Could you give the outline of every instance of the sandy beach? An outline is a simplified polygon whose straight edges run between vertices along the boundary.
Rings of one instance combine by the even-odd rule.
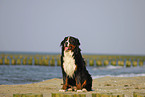
[[[145,77],[104,77],[102,78],[98,78],[93,80],[93,91],[89,92],[85,92],[87,97],[90,97],[92,93],[121,93],[125,95],[125,97],[132,97],[133,93],[134,92],[145,93]],[[17,85],[0,85],[0,97],[13,97],[13,94],[23,94],[30,93],[39,94],[43,94],[43,97],[51,97],[51,93],[59,92],[59,91],[61,88],[62,79],[58,79],[54,78],[56,79],[47,80],[42,82],[29,84]],[[66,93],[72,92],[70,93],[77,93],[74,91],[67,91]]]

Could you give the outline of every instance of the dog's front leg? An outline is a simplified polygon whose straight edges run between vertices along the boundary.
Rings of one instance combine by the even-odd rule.
[[[62,89],[65,90],[67,89],[68,85],[68,79],[66,75],[64,75],[63,78],[63,85]]]
[[[81,82],[81,78],[80,74],[77,74],[76,79],[75,77],[76,83],[77,91],[81,90],[82,88]]]
[[[61,90],[58,91],[63,92],[65,92],[67,90],[68,86],[68,79],[65,73],[63,76],[63,85]]]

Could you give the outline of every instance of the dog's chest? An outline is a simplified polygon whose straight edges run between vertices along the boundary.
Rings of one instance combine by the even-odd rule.
[[[63,64],[63,66],[64,70],[69,77],[73,77],[75,69],[76,69],[75,60],[73,56],[73,52],[69,51],[68,52],[64,51]]]

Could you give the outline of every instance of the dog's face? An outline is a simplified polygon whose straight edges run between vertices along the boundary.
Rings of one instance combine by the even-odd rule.
[[[71,36],[67,36],[69,37],[65,37],[63,41],[62,40],[61,45],[64,49],[64,51],[69,51],[69,50],[73,51],[76,47],[79,47],[80,43],[78,39]]]

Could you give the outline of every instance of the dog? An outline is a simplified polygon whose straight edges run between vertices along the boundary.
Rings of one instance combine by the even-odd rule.
[[[67,89],[75,86],[78,92],[83,90],[84,89],[88,91],[91,91],[92,89],[92,78],[88,71],[87,70],[85,64],[85,62],[81,54],[81,49],[79,48],[80,44],[79,40],[77,38],[70,36],[66,37],[65,37],[63,41],[61,43],[62,50],[61,57],[61,66],[63,78],[63,85],[61,90],[59,91],[65,91],[69,90]]]

